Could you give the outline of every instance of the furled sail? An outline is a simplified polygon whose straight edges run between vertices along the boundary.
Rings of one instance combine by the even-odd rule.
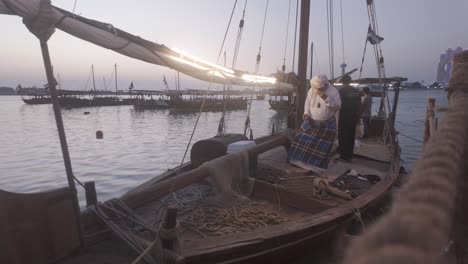
[[[21,16],[27,21],[42,21],[46,21],[61,30],[76,37],[127,56],[150,63],[168,67],[200,80],[217,83],[222,83],[245,86],[267,87],[271,87],[275,85],[280,86],[287,87],[287,84],[277,83],[277,78],[262,75],[252,74],[246,72],[225,67],[199,59],[167,46],[149,41],[114,27],[110,24],[88,19],[74,14],[54,6],[47,0],[0,0],[0,14],[8,14]]]

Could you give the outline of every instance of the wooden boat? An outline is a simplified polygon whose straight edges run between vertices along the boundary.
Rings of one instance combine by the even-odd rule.
[[[277,111],[288,111],[292,106],[294,102],[293,101],[293,91],[289,90],[281,89],[273,89],[270,91],[269,100],[270,108]]]
[[[207,203],[214,188],[206,179],[211,173],[202,163],[208,160],[215,166],[220,166],[236,154],[226,154],[229,145],[244,139],[240,134],[217,137],[196,143],[192,149],[191,162],[172,169],[133,189],[121,197],[107,202],[90,204],[80,217],[84,228],[87,250],[62,260],[58,263],[104,263],[110,256],[114,263],[130,263],[143,253],[149,262],[153,259],[159,239],[172,231],[161,232],[164,212],[167,206],[175,206],[177,213],[177,236],[170,240],[178,245],[169,252],[165,251],[164,256],[185,263],[257,263],[267,261],[277,262],[291,256],[291,252],[301,252],[317,243],[326,243],[338,235],[347,223],[372,206],[378,203],[397,180],[400,168],[400,151],[391,120],[385,118],[385,128],[381,134],[361,143],[356,150],[352,162],[342,162],[335,157],[325,175],[319,176],[293,166],[287,162],[286,150],[290,140],[284,133],[255,139],[256,146],[247,149],[250,175],[253,182],[253,187],[248,197],[227,207]],[[6,215],[2,214],[0,222],[15,215],[13,204],[21,204],[27,200],[33,200],[42,205],[43,211],[32,210],[23,212],[23,217],[33,214],[40,218],[49,213],[49,218],[39,223],[47,226],[49,231],[56,228],[49,221],[56,221],[57,214],[66,221],[67,217],[53,210],[71,203],[69,199],[56,200],[57,192],[66,198],[70,189],[38,194],[14,194],[1,192],[9,201]],[[42,232],[39,225],[26,233],[36,241]],[[66,245],[78,243],[76,233],[66,237],[57,236],[49,239],[75,239]],[[22,227],[27,219],[7,225],[9,230]],[[68,212],[68,220],[72,226],[78,227],[72,213]],[[356,170],[359,176],[349,176],[349,170]],[[122,241],[128,243],[130,249],[122,249]],[[12,232],[1,238],[12,239]],[[59,224],[61,232],[64,226]]]
[[[238,95],[236,91],[232,91],[223,95],[223,91],[213,91],[206,95],[204,91],[196,90],[167,90],[163,91],[149,90],[135,90],[137,96],[133,104],[135,109],[141,110],[146,109],[162,109],[169,108],[174,110],[189,111],[210,111],[223,111],[224,107],[227,110],[239,110],[246,109],[248,101],[246,98],[240,96],[240,91]],[[235,97],[230,95],[235,94]],[[224,99],[219,97],[224,97]]]
[[[17,194],[0,191],[0,244],[3,250],[0,259],[1,263],[138,263],[142,261],[153,264],[162,259],[164,263],[245,263],[278,262],[298,255],[290,252],[303,252],[318,243],[326,243],[333,238],[353,219],[360,219],[360,214],[378,202],[397,180],[400,167],[400,150],[393,125],[398,99],[395,95],[392,114],[382,116],[385,125],[381,131],[357,148],[352,162],[344,162],[333,159],[326,174],[316,175],[288,164],[286,155],[291,135],[294,131],[258,138],[254,144],[242,135],[223,135],[198,142],[192,147],[190,162],[170,170],[131,190],[120,198],[98,204],[93,183],[84,183],[88,207],[81,213],[77,207],[76,192],[66,144],[62,144],[66,169],[70,187],[37,194]],[[55,91],[50,61],[46,55],[45,63],[51,90]],[[307,51],[307,37],[301,38],[300,51]],[[305,67],[299,67],[299,78],[305,82]],[[379,79],[379,83],[400,82],[400,79]],[[62,119],[57,119],[59,133],[63,132]],[[70,17],[92,24],[96,23],[77,16]],[[60,116],[58,103],[54,101],[54,111]],[[142,40],[125,35],[135,43]],[[253,76],[236,82],[251,81]],[[115,29],[112,37],[122,33]],[[301,60],[308,58],[303,54],[298,54]],[[42,40],[40,45],[47,48],[47,43]],[[0,1],[0,10],[10,10],[2,6]],[[59,134],[62,141],[65,134]],[[199,71],[190,74],[203,74]],[[303,16],[308,18],[308,11]],[[386,104],[383,97],[381,103]]]

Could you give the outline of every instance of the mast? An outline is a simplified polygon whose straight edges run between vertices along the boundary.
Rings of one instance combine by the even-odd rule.
[[[299,127],[302,121],[303,112],[305,101],[306,94],[308,85],[307,84],[306,74],[307,70],[308,37],[309,33],[309,27],[310,5],[310,0],[302,0],[301,3],[300,31],[299,38],[298,68],[298,75],[299,83],[297,88],[296,105],[296,119],[295,128]]]
[[[115,89],[116,95],[117,97],[118,90],[117,75],[117,64],[114,65],[115,69]]]
[[[93,63],[91,67],[92,71],[93,85],[94,94],[96,92],[95,77],[94,72],[94,68]]]
[[[103,76],[104,88],[105,91],[107,91],[107,85],[106,81],[105,76]]]
[[[180,80],[179,71],[177,71],[177,82],[178,90],[180,90]]]
[[[312,79],[313,65],[313,42],[311,42],[310,51],[310,73],[309,78]]]
[[[62,90],[62,88],[60,74],[58,74],[58,81],[59,89]]]

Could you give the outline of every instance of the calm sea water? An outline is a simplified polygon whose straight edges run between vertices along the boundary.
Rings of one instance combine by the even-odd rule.
[[[80,109],[62,110],[74,173],[80,181],[95,181],[99,200],[104,200],[121,195],[131,188],[171,168],[180,164],[198,113],[192,113],[164,110],[135,111],[131,105]],[[0,96],[0,189],[15,192],[36,192],[67,185],[67,183],[53,111],[51,105],[25,105],[18,96]],[[405,162],[407,168],[411,168],[421,150],[421,143],[415,140],[422,140],[426,101],[428,97],[437,98],[437,105],[447,105],[446,93],[442,91],[401,91],[396,127],[403,134],[399,137],[403,152],[402,158]],[[271,133],[272,126],[285,127],[285,115],[269,109],[268,100],[263,101],[254,101],[252,108],[251,121],[255,137]],[[199,125],[194,137],[194,141],[215,135],[221,114],[210,112],[201,114]],[[226,114],[227,132],[242,133],[247,111],[233,111]],[[94,137],[97,130],[103,130],[104,138],[99,140]],[[80,202],[83,206],[84,193],[79,187]],[[83,115],[84,111],[89,111],[90,115]],[[378,101],[374,101],[374,106],[378,106]]]

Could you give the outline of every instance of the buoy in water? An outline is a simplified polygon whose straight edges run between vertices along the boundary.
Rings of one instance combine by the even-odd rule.
[[[98,139],[102,139],[103,137],[103,132],[101,130],[97,130],[96,133],[96,138]]]
[[[91,113],[87,111],[83,113],[85,114],[83,115],[87,115]]]

